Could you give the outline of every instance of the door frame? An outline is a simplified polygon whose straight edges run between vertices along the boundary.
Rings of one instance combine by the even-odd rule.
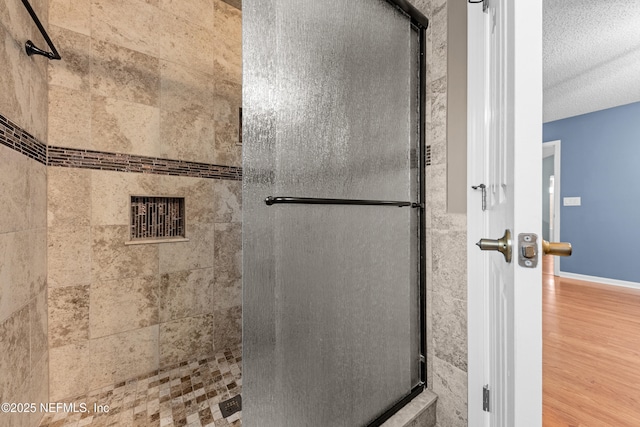
[[[552,155],[554,156],[554,216],[553,221],[554,231],[553,236],[550,236],[551,241],[560,242],[560,234],[561,220],[560,222],[561,208],[561,140],[553,140],[555,141],[543,142],[542,147],[543,145],[542,157],[543,159]],[[560,269],[561,257],[555,256],[554,259],[554,276],[560,276]],[[552,151],[550,155],[545,155],[545,151]]]
[[[484,87],[484,74],[475,70],[484,70],[485,58],[483,22],[468,4],[467,9],[467,85],[468,89],[467,100],[467,258],[468,279],[467,284],[467,294],[468,387],[467,409],[468,427],[480,427],[488,424],[489,416],[483,409],[483,403],[479,394],[485,383],[486,352],[488,344],[484,326],[489,319],[484,307],[488,305],[488,296],[484,291],[482,283],[485,273],[481,252],[477,251],[475,244],[482,236],[486,223],[485,215],[472,215],[472,211],[482,205],[482,191],[468,191],[473,186],[481,184],[484,179],[484,152],[472,140],[483,140],[485,131],[485,117],[483,93],[472,89]]]
[[[485,427],[492,423],[491,413],[483,410],[483,386],[487,384],[490,342],[483,326],[490,316],[488,301],[489,296],[483,282],[486,274],[481,253],[474,244],[481,238],[496,238],[500,236],[481,236],[488,221],[487,215],[479,211],[481,192],[472,190],[471,186],[480,184],[484,178],[484,153],[482,149],[490,120],[490,111],[485,110],[487,72],[485,43],[489,43],[484,33],[485,17],[482,11],[488,0],[468,4],[468,28],[467,79],[468,86],[467,185],[467,267],[468,403],[468,427]],[[519,233],[541,233],[541,209],[527,210],[533,206],[540,206],[541,158],[539,153],[542,136],[542,0],[512,3],[509,13],[509,27],[510,71],[516,76],[511,83],[513,109],[513,141],[508,141],[515,146],[515,159],[518,164],[516,179],[521,183],[534,178],[537,184],[529,186],[533,194],[514,193],[514,205],[518,211],[512,231],[515,241]],[[515,338],[513,344],[514,367],[508,374],[514,378],[513,403],[514,425],[504,427],[540,427],[542,423],[542,320],[541,263],[534,269],[515,266],[513,321]],[[514,256],[519,249],[514,246]],[[536,158],[529,163],[524,160]]]

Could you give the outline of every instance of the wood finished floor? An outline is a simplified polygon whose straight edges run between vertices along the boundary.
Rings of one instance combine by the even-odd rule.
[[[640,427],[640,290],[603,285],[553,276],[553,260],[546,256],[544,261],[543,288],[543,427]]]

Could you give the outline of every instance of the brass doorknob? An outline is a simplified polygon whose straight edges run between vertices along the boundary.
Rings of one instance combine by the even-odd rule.
[[[507,229],[504,234],[502,238],[498,239],[481,239],[476,244],[480,249],[484,251],[491,250],[497,251],[503,254],[505,259],[507,263],[510,263],[512,258],[512,249],[511,232]]]
[[[571,243],[565,242],[549,242],[543,239],[542,246],[543,252],[545,255],[564,256],[572,256],[572,247]]]

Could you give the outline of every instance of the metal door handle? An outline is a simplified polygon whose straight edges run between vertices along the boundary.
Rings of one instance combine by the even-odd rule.
[[[491,251],[489,250],[497,251],[503,254],[505,259],[507,263],[510,263],[512,258],[512,248],[511,233],[509,229],[506,229],[504,235],[502,238],[496,240],[492,239],[482,239],[476,244],[481,250],[486,251]]]
[[[572,247],[571,243],[565,242],[549,242],[543,239],[542,244],[543,253],[546,255],[565,256],[572,256]]]

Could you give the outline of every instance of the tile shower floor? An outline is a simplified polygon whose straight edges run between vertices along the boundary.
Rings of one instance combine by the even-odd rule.
[[[241,394],[241,347],[222,351],[209,358],[180,363],[149,374],[100,389],[66,403],[86,404],[87,412],[49,413],[42,420],[39,427],[123,426],[128,427],[142,427],[151,426],[224,427],[241,425],[241,410],[225,417],[219,404]],[[94,412],[94,404],[110,406],[108,412]]]

